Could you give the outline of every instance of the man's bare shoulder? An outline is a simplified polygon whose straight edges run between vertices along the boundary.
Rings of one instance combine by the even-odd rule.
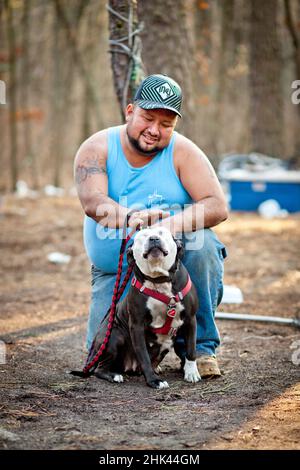
[[[100,157],[105,160],[107,159],[108,149],[108,133],[109,129],[107,128],[97,132],[93,134],[84,141],[80,146],[77,152],[77,156],[80,155],[89,156],[91,153]],[[122,126],[115,126],[120,128]]]
[[[176,137],[174,148],[174,160],[180,168],[181,164],[186,164],[187,158],[192,159],[207,158],[205,154],[193,141],[181,134],[177,132]]]
[[[80,146],[77,152],[77,156],[87,156],[90,154],[95,154],[105,159],[107,158],[107,150],[108,146],[107,143],[107,139],[108,129],[104,129],[95,133],[85,140]]]

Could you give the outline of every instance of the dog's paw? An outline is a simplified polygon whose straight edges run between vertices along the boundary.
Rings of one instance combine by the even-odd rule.
[[[184,372],[184,380],[190,383],[195,383],[201,380],[201,377],[198,371],[196,361],[190,361],[187,359],[185,359]]]
[[[160,379],[155,379],[153,380],[148,382],[148,384],[151,388],[160,389],[169,388],[169,386],[168,382],[159,380]]]
[[[122,383],[124,380],[122,375],[120,374],[115,374],[113,377],[113,381],[118,383]]]
[[[169,385],[167,381],[160,381],[159,386],[158,388],[161,389],[165,388],[169,388]]]

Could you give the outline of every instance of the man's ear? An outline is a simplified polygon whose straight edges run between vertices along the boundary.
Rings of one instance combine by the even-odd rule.
[[[128,248],[126,254],[127,252],[127,260],[128,266],[130,266],[134,265],[135,261],[133,254],[133,252],[132,245],[129,247]]]
[[[182,259],[184,257],[184,253],[185,251],[184,246],[181,240],[177,239],[173,237],[177,247],[177,257],[178,259]]]
[[[126,122],[128,121],[133,113],[134,109],[134,105],[133,103],[129,103],[126,108],[125,111],[125,116]]]

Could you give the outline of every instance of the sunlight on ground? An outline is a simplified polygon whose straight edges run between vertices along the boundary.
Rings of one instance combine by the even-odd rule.
[[[300,382],[285,390],[285,392],[269,402],[256,413],[241,428],[236,430],[232,433],[225,434],[222,439],[228,442],[226,448],[238,449],[253,448],[269,448],[266,444],[262,447],[260,441],[268,442],[267,439],[272,438],[272,448],[275,449],[274,444],[278,438],[278,446],[282,449],[289,448],[290,443],[300,439]]]
[[[300,230],[300,221],[299,216],[290,216],[285,219],[277,219],[275,218],[270,220],[264,219],[260,217],[256,214],[252,213],[247,214],[231,213],[228,220],[224,223],[216,227],[216,232],[221,233],[240,232],[242,233],[255,231],[256,232],[261,232],[273,234],[279,234],[283,232],[288,231]]]

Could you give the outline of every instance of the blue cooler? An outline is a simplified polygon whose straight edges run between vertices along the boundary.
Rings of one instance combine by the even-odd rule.
[[[256,211],[261,203],[270,199],[275,199],[281,207],[291,213],[300,211],[300,171],[295,171],[277,170],[257,173],[249,172],[242,170],[231,170],[226,176],[225,180],[228,186],[229,198],[229,202],[231,210],[246,211]]]

